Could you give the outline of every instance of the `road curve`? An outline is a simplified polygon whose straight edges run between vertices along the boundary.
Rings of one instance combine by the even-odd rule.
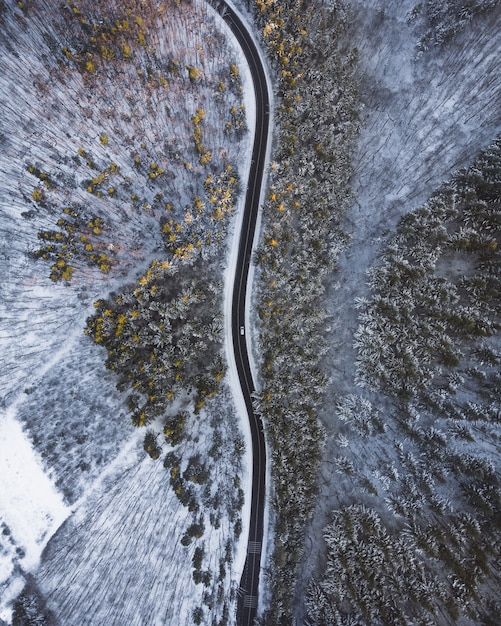
[[[269,135],[270,119],[270,99],[265,71],[257,48],[252,36],[241,18],[231,6],[222,0],[211,3],[220,14],[232,31],[245,55],[252,78],[256,102],[256,122],[251,164],[248,180],[233,289],[231,318],[233,346],[237,370],[248,415],[252,440],[253,467],[250,521],[246,560],[240,583],[237,610],[237,626],[247,626],[253,624],[257,611],[261,553],[263,537],[265,497],[266,453],[263,425],[260,415],[255,414],[252,403],[252,395],[255,389],[250,369],[245,332],[245,306],[250,262],[260,201]]]

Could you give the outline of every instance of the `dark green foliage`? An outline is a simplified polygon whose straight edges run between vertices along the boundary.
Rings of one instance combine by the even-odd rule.
[[[204,525],[202,521],[199,521],[199,522],[191,524],[187,531],[188,535],[197,539],[203,536],[205,530]]]
[[[163,432],[167,441],[172,445],[176,445],[179,444],[182,438],[183,430],[189,415],[186,411],[182,411],[174,415],[170,415],[166,417]]]
[[[426,603],[434,615],[438,610],[437,601],[440,596],[440,587],[429,572],[424,570],[404,535],[393,537],[389,535],[378,515],[373,511],[362,506],[353,506],[334,513],[334,517],[325,534],[329,572],[321,584],[311,586],[309,602],[314,625],[335,623],[336,616],[347,612],[355,622],[389,626],[404,625],[423,618],[423,611],[418,604]],[[413,572],[413,577],[401,576],[399,572]]]
[[[103,228],[106,228],[103,219],[91,214],[83,207],[75,205],[62,209],[63,216],[57,220],[58,230],[44,230],[37,233],[38,240],[44,241],[44,245],[33,252],[34,258],[52,262],[50,278],[56,282],[62,280],[69,281],[73,273],[73,265],[78,261],[90,267],[97,266],[102,272],[106,273],[110,270],[113,263],[113,253],[108,254],[100,240]]]
[[[56,622],[54,616],[51,611],[47,609],[44,599],[40,591],[30,574],[27,578],[27,582],[23,591],[14,602],[12,621],[12,626],[56,626]]]
[[[202,484],[207,482],[209,475],[204,463],[203,463],[199,454],[190,457],[188,462],[187,467],[183,474],[183,478],[194,483],[198,484]]]
[[[221,618],[217,626],[227,626],[229,622],[229,610],[227,604],[225,603],[223,607],[223,613]]]
[[[204,554],[204,548],[200,546],[196,546],[194,554],[192,560],[192,564],[194,569],[196,570],[200,570],[202,565]]]
[[[170,466],[168,461],[169,454],[167,455],[164,461],[164,467],[171,467],[170,472],[170,483],[176,495],[182,504],[187,507],[190,512],[197,512],[199,508],[196,491],[192,485],[186,484],[186,481],[181,474],[180,467],[180,459],[173,457],[172,465]]]
[[[354,78],[357,57],[356,52],[342,49],[340,39],[347,22],[347,16],[340,2],[331,10],[308,3],[293,2],[286,6],[277,25],[276,5],[258,2],[265,38],[277,70],[279,96],[275,119],[279,131],[271,174],[269,195],[263,211],[263,237],[254,257],[258,267],[259,292],[257,310],[260,317],[260,344],[263,366],[261,372],[263,384],[256,401],[256,409],[264,415],[270,445],[276,521],[276,545],[271,567],[273,571],[271,608],[265,619],[274,626],[291,622],[292,594],[303,538],[303,526],[311,512],[316,491],[317,472],[323,433],[316,411],[322,402],[328,380],[320,369],[320,362],[327,349],[324,332],[327,315],[323,307],[324,282],[335,266],[338,254],[347,241],[340,225],[350,202],[349,180],[351,173],[349,156],[358,127],[358,94]]]
[[[207,570],[205,571],[194,570],[193,573],[193,578],[195,583],[198,584],[203,584],[207,588],[210,584],[212,577],[212,576],[211,572]]]
[[[198,521],[191,524],[186,531],[181,540],[182,545],[186,546],[190,544],[194,538],[199,540],[203,536],[205,529],[202,519]]]
[[[194,624],[198,625],[202,623],[203,615],[203,609],[202,607],[198,607],[193,610],[193,614],[192,615]]]
[[[167,453],[164,459],[163,466],[167,469],[174,467],[179,465],[181,459],[172,451],[168,453]]]
[[[154,261],[136,286],[115,297],[96,302],[97,313],[87,321],[87,332],[93,336],[95,342],[104,345],[108,352],[107,367],[118,373],[118,385],[123,389],[131,387],[133,392],[127,400],[135,426],[143,426],[165,411],[166,407],[181,389],[193,387],[197,390],[195,410],[202,408],[206,400],[217,392],[221,378],[220,335],[210,331],[219,315],[217,298],[218,288],[206,275],[207,270],[201,261],[183,268],[182,278],[176,275],[178,267],[175,263]],[[186,415],[181,413],[167,419],[163,433],[171,443],[179,443]]]
[[[158,459],[161,453],[161,448],[157,442],[157,434],[150,430],[146,434],[144,439],[144,443],[143,445],[144,449],[153,460]]]
[[[481,359],[485,366],[496,364],[496,354],[488,344],[479,344],[477,340],[495,335],[501,327],[501,316],[499,306],[501,291],[500,235],[501,211],[501,141],[496,141],[469,169],[460,172],[421,208],[404,217],[380,264],[371,271],[370,283],[375,292],[370,301],[361,303],[361,324],[356,335],[356,344],[359,351],[359,375],[363,383],[406,398],[425,392],[432,385],[442,385],[445,372],[458,367],[467,360],[475,362]]]
[[[499,342],[497,333],[500,326],[499,271],[501,172],[501,140],[497,140],[466,170],[460,171],[422,207],[403,218],[383,257],[370,272],[371,296],[360,303],[360,326],[357,333],[360,382],[370,389],[364,397],[351,394],[337,403],[342,432],[338,438],[344,454],[336,459],[340,477],[339,508],[325,534],[329,552],[324,577],[312,585],[308,602],[311,624],[354,623],[378,626],[417,624],[488,623],[493,617],[499,578],[498,547],[500,542],[501,482],[497,465],[499,437]],[[384,428],[371,428],[379,414],[372,406],[380,407],[385,419]]]
[[[193,578],[196,584],[203,583],[205,587],[209,587],[212,577],[211,571],[206,570],[203,572],[201,568],[203,563],[204,554],[204,550],[203,546],[196,546],[192,560],[193,570]]]
[[[445,613],[452,624],[462,612],[467,609],[471,617],[478,614],[472,604],[478,597],[479,588],[490,570],[486,556],[490,552],[488,546],[481,536],[478,524],[469,514],[447,514],[440,523],[422,524],[412,522],[398,532],[390,528],[374,510],[358,505],[352,505],[334,513],[332,522],[324,532],[328,550],[326,574],[320,582],[311,584],[308,601],[311,624],[317,626],[335,623],[343,616],[355,622],[388,626],[413,623],[423,624],[450,623],[442,621]],[[448,525],[444,527],[445,518]]]
[[[242,522],[240,518],[239,518],[235,521],[234,528],[234,535],[237,540],[240,536],[242,531]]]
[[[415,5],[408,16],[409,22],[418,18],[423,22],[426,32],[419,38],[418,49],[422,52],[433,46],[442,45],[451,39],[478,15],[493,9],[499,5],[499,0],[425,0]]]

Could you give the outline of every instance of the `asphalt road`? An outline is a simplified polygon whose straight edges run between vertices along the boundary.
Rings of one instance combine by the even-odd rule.
[[[250,171],[248,181],[233,292],[232,313],[232,324],[233,346],[238,373],[247,409],[252,438],[253,468],[250,522],[246,561],[240,584],[237,611],[237,625],[242,626],[252,625],[257,611],[265,497],[266,454],[263,424],[260,416],[254,412],[251,397],[255,389],[250,369],[246,340],[245,315],[245,305],[251,256],[260,199],[268,140],[270,119],[270,101],[265,72],[258,51],[251,35],[240,18],[230,6],[221,1],[215,6],[236,37],[246,58],[252,78],[256,100],[256,127]]]

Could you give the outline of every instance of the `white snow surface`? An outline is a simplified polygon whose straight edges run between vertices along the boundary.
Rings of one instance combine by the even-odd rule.
[[[179,556],[180,540],[190,518],[187,509],[181,506],[168,482],[168,475],[161,463],[152,463],[136,445],[115,465],[114,470],[78,508],[51,543],[37,577],[50,605],[54,607],[67,625],[102,624],[191,624],[191,612],[195,600],[200,601],[201,589],[198,598],[194,597],[194,586],[191,581],[191,567]],[[191,557],[194,546],[190,550]]]
[[[45,472],[42,463],[22,429],[15,415],[15,407],[10,407],[0,418],[0,475],[2,479],[0,487],[0,522],[3,529],[8,528],[10,535],[3,535],[1,540],[3,549],[0,555],[0,590],[2,590],[2,604],[12,599],[12,596],[19,592],[19,584],[13,584],[12,576],[15,564],[26,571],[33,571],[39,564],[41,554],[50,538],[72,511],[64,504],[63,499],[50,478]],[[0,618],[6,620],[11,613],[3,607],[0,610]],[[16,555],[15,548],[20,551]]]
[[[26,549],[26,556],[19,560],[23,567],[29,570],[38,565],[40,550],[53,530],[61,524],[70,512],[50,479],[45,473],[41,463],[33,452],[31,444],[24,434],[19,423],[9,410],[0,423],[0,469],[3,479],[0,494],[0,503],[3,521],[11,528],[15,528],[17,542]],[[25,511],[30,511],[33,516],[27,516]]]

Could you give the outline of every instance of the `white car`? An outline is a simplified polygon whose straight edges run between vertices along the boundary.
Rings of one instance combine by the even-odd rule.
[[[242,326],[240,328],[240,334],[242,337],[245,333],[245,328],[246,327]]]

